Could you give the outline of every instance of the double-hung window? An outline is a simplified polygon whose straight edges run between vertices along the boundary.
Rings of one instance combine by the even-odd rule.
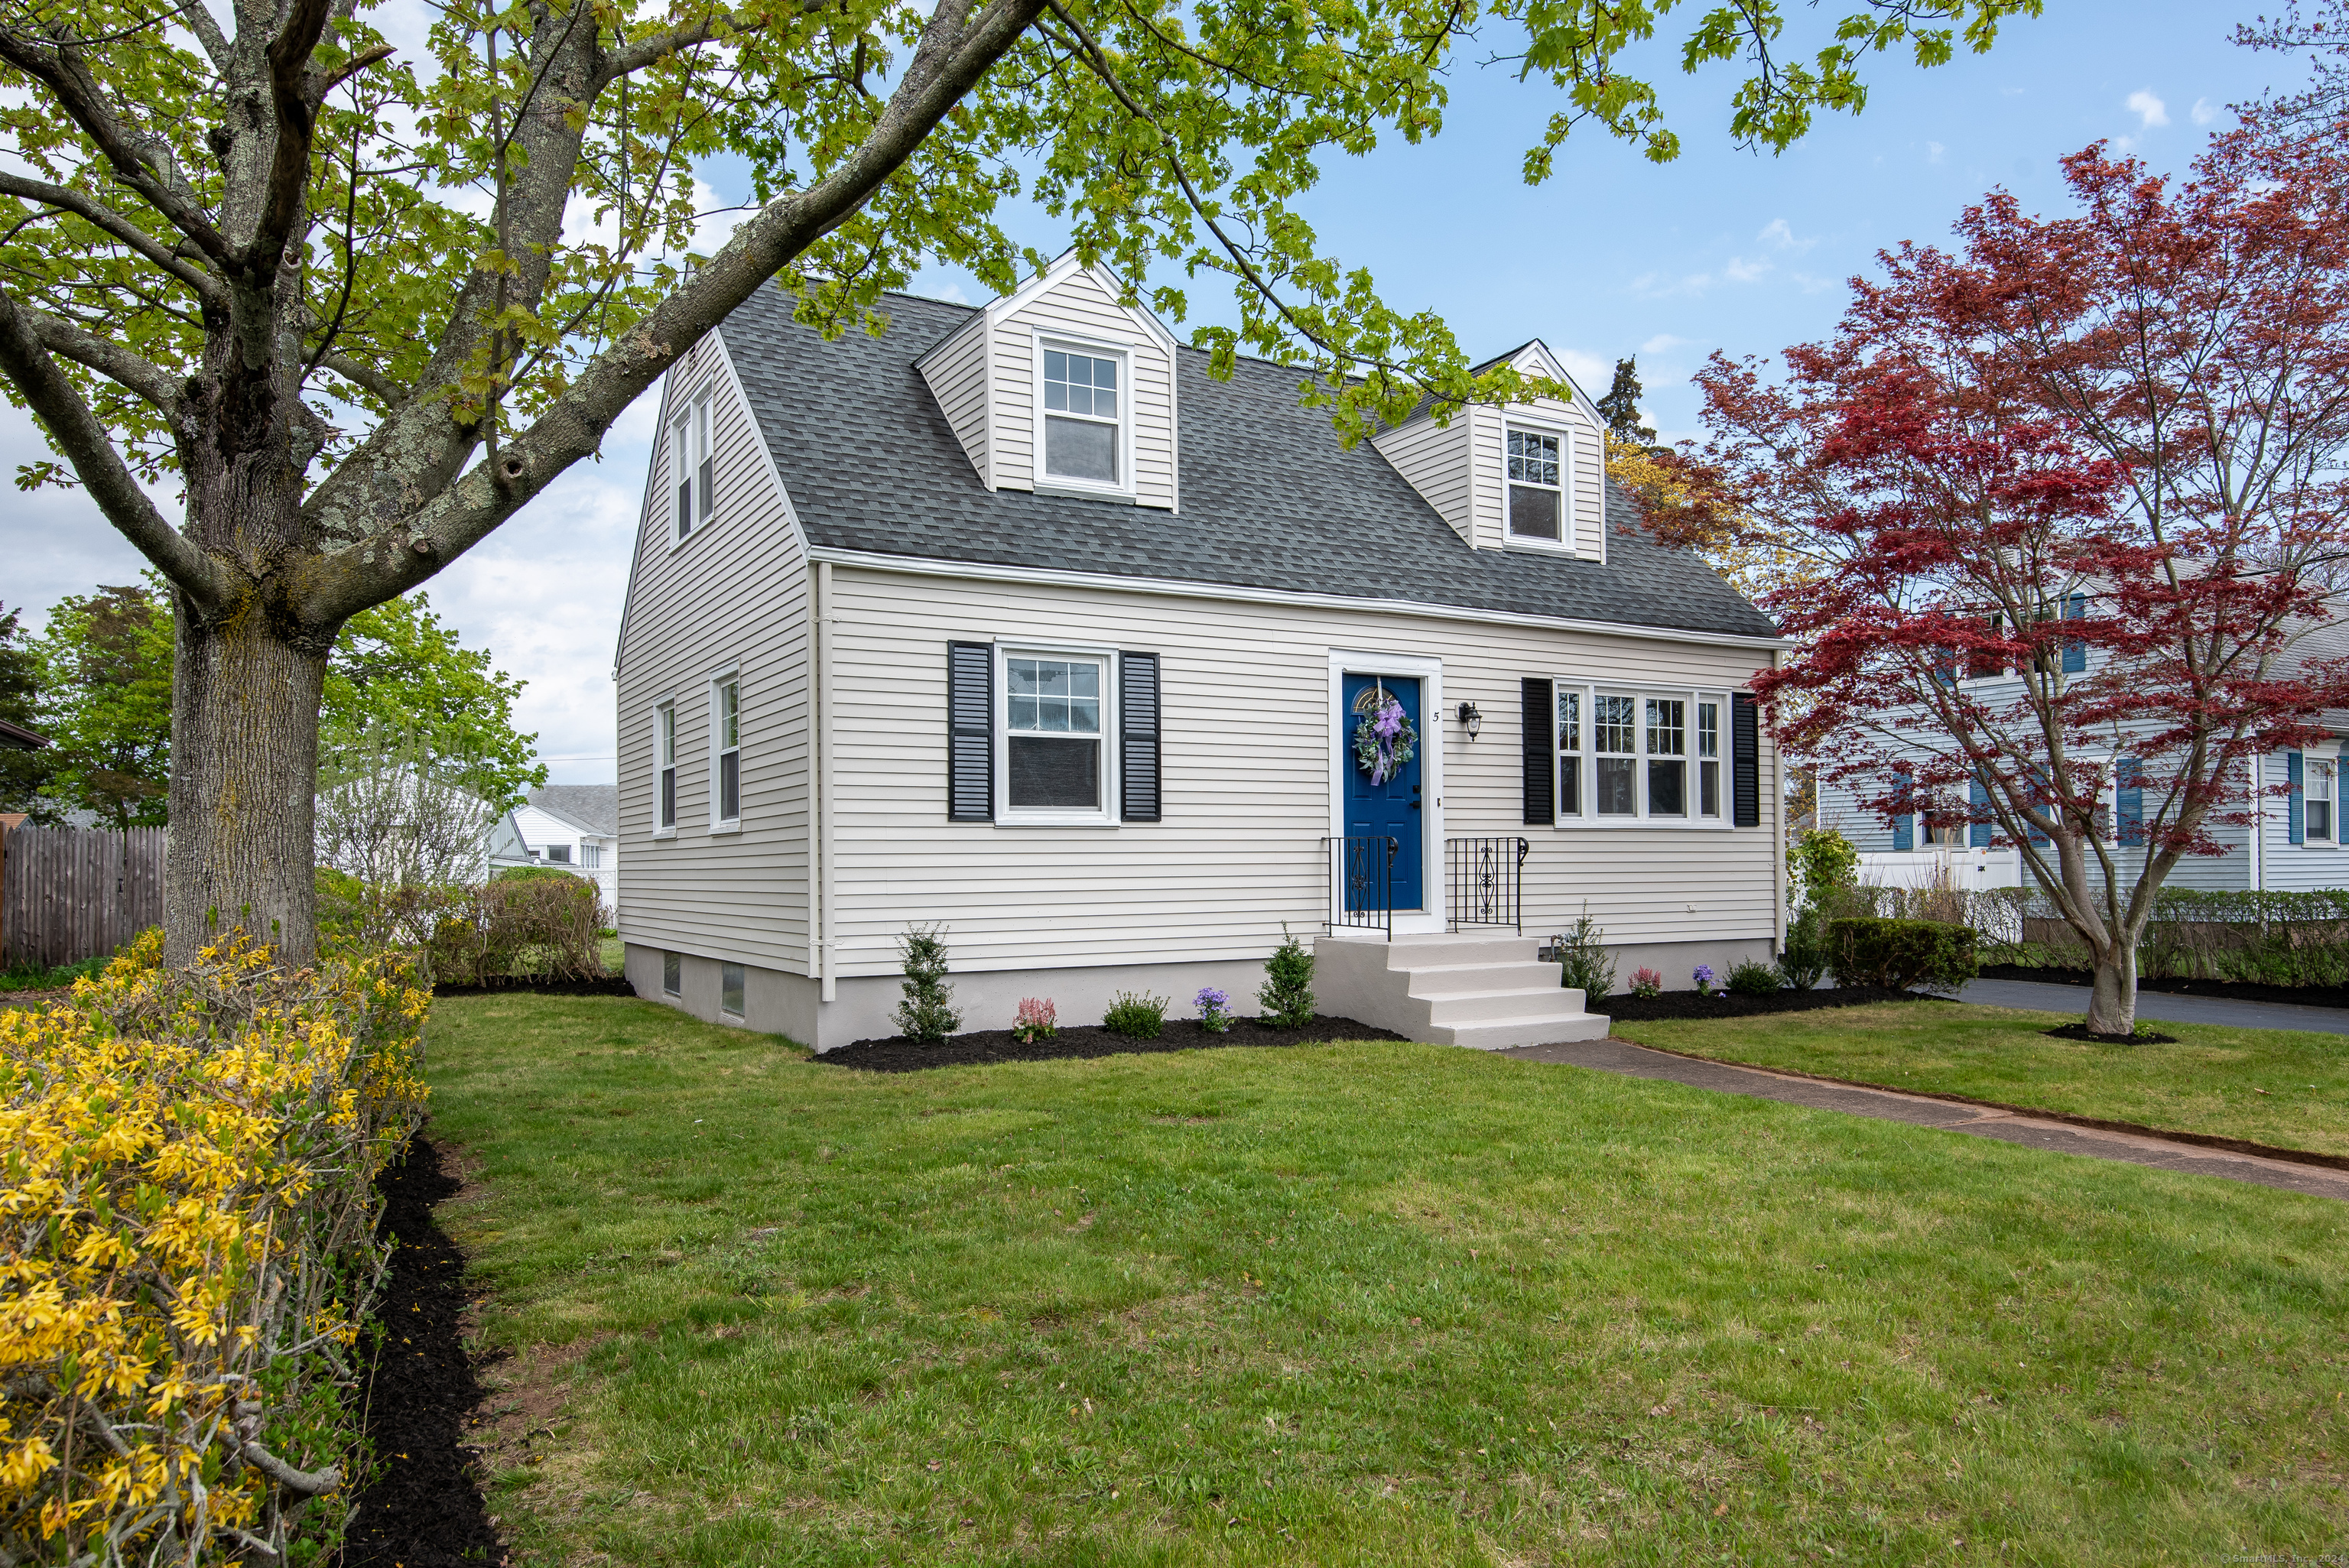
[[[2329,759],[2320,759],[2313,756],[2308,758],[2303,773],[2305,841],[2330,844],[2335,841],[2336,763]]]
[[[673,703],[662,703],[655,710],[655,738],[657,779],[656,831],[674,833],[677,824],[677,785],[676,717]]]
[[[1109,812],[1105,688],[1110,659],[1104,655],[1009,651],[1004,655],[1006,806],[1009,816],[1104,820]]]
[[[1726,693],[1682,690],[1619,690],[1560,682],[1556,695],[1559,818],[1604,824],[1641,821],[1726,825],[1730,815],[1731,700]]]
[[[713,683],[711,701],[711,729],[713,792],[711,805],[713,829],[739,826],[740,815],[740,696],[739,677],[729,675]]]
[[[709,521],[715,508],[714,467],[711,441],[709,395],[706,392],[695,397],[685,412],[675,420],[671,428],[673,488],[675,500],[675,541],[681,542],[698,526]]]
[[[1507,532],[1512,540],[1553,543],[1562,542],[1565,511],[1560,437],[1555,434],[1511,428],[1507,431]]]
[[[1583,692],[1572,689],[1560,689],[1557,696],[1557,718],[1556,732],[1558,753],[1559,814],[1564,817],[1579,817],[1582,812],[1582,719]]]
[[[1043,421],[1043,472],[1047,478],[1107,487],[1123,485],[1121,362],[1115,357],[1048,347],[1042,350]]]

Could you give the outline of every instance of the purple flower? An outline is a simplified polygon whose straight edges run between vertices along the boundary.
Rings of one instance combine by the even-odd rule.
[[[1209,986],[1201,989],[1195,999],[1195,1006],[1203,1011],[1222,1012],[1229,1006],[1229,997],[1226,992]]]
[[[1714,983],[1714,972],[1710,965],[1700,965],[1695,967],[1692,976],[1700,990],[1710,991]]]

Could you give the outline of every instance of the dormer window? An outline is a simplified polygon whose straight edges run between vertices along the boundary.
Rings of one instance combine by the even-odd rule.
[[[1121,485],[1120,365],[1118,359],[1047,347],[1043,350],[1044,476],[1104,486]]]
[[[1558,436],[1513,428],[1507,431],[1508,532],[1511,539],[1556,544],[1561,542],[1564,508]]]

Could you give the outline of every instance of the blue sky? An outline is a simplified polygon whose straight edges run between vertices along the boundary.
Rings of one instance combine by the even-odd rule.
[[[1554,100],[1496,68],[1459,72],[1445,134],[1429,144],[1334,161],[1305,209],[1330,253],[1371,271],[1391,304],[1440,312],[1472,355],[1490,354],[1538,335],[1561,353],[1594,396],[1603,393],[1616,356],[1637,353],[1651,418],[1667,438],[1696,434],[1696,402],[1686,379],[1710,351],[1762,355],[1832,332],[1851,277],[1899,239],[1942,240],[1963,206],[1999,186],[2035,211],[2064,207],[2057,159],[2104,138],[2166,170],[2181,169],[2234,103],[2300,75],[2297,64],[2235,48],[2228,40],[2240,12],[2219,5],[2049,0],[2045,17],[2010,23],[1994,52],[1921,73],[1889,59],[1876,62],[1871,105],[1859,117],[1827,119],[1779,158],[1735,151],[1725,135],[1726,72],[1687,78],[1656,61],[1683,156],[1662,168],[1586,129],[1570,138],[1547,184],[1527,189],[1516,174]],[[601,463],[582,465],[428,587],[435,606],[528,685],[520,709],[558,782],[603,782],[615,777],[610,658],[652,429],[642,407],[615,428]],[[36,623],[59,595],[134,579],[139,563],[78,493],[16,496],[0,516],[0,600]],[[11,469],[42,450],[24,416],[0,407],[0,463]],[[920,280],[919,292],[977,299],[976,283],[941,270]],[[1225,318],[1223,301],[1193,284],[1201,320]],[[1061,239],[1040,222],[1019,237],[1050,252]]]

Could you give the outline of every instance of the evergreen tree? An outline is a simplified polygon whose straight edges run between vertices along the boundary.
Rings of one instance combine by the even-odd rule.
[[[92,811],[109,829],[163,825],[168,819],[173,663],[173,623],[168,597],[148,585],[100,586],[94,593],[67,596],[51,611],[44,633],[28,644],[40,666],[39,730],[50,737],[53,758],[43,791],[55,806]]]
[[[898,943],[904,969],[903,997],[895,1016],[904,1035],[914,1040],[931,1043],[943,1041],[959,1026],[962,1016],[952,1006],[953,988],[947,979],[947,958],[942,926],[909,925]]]
[[[1299,1027],[1312,1020],[1317,999],[1310,986],[1316,958],[1288,932],[1284,922],[1284,941],[1266,963],[1267,982],[1257,994],[1264,1025],[1280,1028]]]
[[[1627,356],[1618,360],[1609,391],[1595,406],[1606,420],[1609,431],[1618,440],[1637,445],[1652,445],[1656,439],[1656,429],[1640,424],[1639,404],[1643,392],[1636,369],[1636,356]]]
[[[18,613],[0,605],[0,719],[26,729],[44,734],[37,712],[40,670],[37,657],[22,636]],[[0,748],[0,812],[31,814],[36,821],[53,819],[56,806],[39,793],[56,767],[55,748],[26,749],[12,748]]]

